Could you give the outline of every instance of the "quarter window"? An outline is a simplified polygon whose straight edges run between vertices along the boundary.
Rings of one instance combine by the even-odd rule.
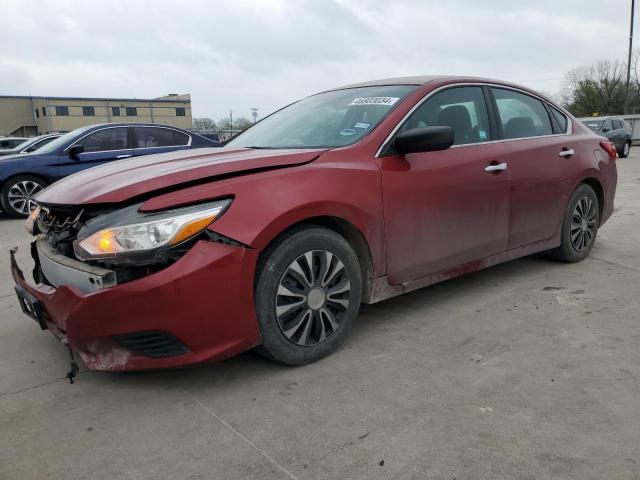
[[[546,109],[541,101],[528,95],[510,90],[497,88],[492,89],[495,98],[499,115],[499,120],[502,126],[503,134],[505,139],[511,139],[533,137],[552,134],[551,122]]]
[[[135,127],[136,139],[136,148],[143,148],[162,147],[188,145],[189,136],[183,133],[167,128],[141,127]]]
[[[555,118],[560,128],[560,131],[563,133],[567,132],[568,123],[568,119],[564,114],[554,107],[550,106],[551,111]]]
[[[82,107],[83,115],[86,116],[95,116],[95,108],[92,106],[84,106]]]
[[[135,107],[126,107],[126,115],[129,116],[137,116],[137,108]]]
[[[69,108],[66,106],[57,106],[55,107],[56,115],[59,116],[69,116]]]
[[[84,152],[94,152],[126,149],[128,142],[127,135],[128,137],[127,128],[107,128],[89,135],[77,143],[84,146]]]
[[[414,111],[401,128],[400,132],[431,126],[449,126],[453,128],[455,137],[454,145],[469,144],[484,142],[490,140],[490,133],[487,109],[481,87],[473,86],[469,87],[454,87],[437,93],[430,97]]]

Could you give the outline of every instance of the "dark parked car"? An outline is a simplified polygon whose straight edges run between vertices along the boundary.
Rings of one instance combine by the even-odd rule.
[[[61,134],[46,134],[35,137],[26,140],[15,147],[11,149],[6,149],[0,150],[0,156],[12,155],[21,154],[31,153],[42,147],[50,142],[55,139],[61,136]]]
[[[0,137],[0,150],[8,149],[12,149],[21,143],[29,139],[28,138],[22,137]]]
[[[218,146],[214,142],[195,134],[178,128],[151,124],[132,123],[95,125],[79,128],[52,141],[29,155],[19,154],[0,158],[0,199],[3,210],[13,217],[26,217],[35,206],[33,196],[49,184],[71,174],[106,162],[156,153],[186,149]]]
[[[28,280],[11,253],[12,272],[22,309],[61,340],[93,370],[133,370],[179,366],[226,358],[254,347],[269,358],[288,364],[305,364],[333,352],[349,334],[362,302],[371,303],[512,259],[544,251],[562,261],[577,262],[588,256],[600,227],[612,215],[617,178],[615,149],[609,141],[596,135],[556,104],[531,90],[510,83],[466,77],[411,77],[374,81],[323,92],[290,105],[265,118],[221,148],[192,152],[175,152],[103,165],[59,181],[36,195],[37,207],[26,224],[34,236],[34,281]]]
[[[594,132],[605,137],[615,144],[618,155],[622,158],[628,157],[632,143],[632,131],[628,124],[621,117],[594,117],[581,119],[579,120]]]

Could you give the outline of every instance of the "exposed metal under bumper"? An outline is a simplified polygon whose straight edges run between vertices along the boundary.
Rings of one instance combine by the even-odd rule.
[[[117,283],[116,272],[103,268],[92,266],[76,260],[66,257],[53,249],[44,235],[39,235],[36,241],[38,256],[42,272],[48,281],[55,287],[63,286],[70,286],[75,288],[84,293],[89,293],[116,285]]]

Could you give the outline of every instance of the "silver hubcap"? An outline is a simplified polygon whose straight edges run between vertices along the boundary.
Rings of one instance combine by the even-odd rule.
[[[33,200],[33,196],[38,192],[43,189],[42,185],[33,181],[28,180],[26,181],[21,181],[11,186],[8,193],[8,201],[10,206],[17,212],[27,215],[37,206]]]
[[[577,204],[573,213],[570,233],[572,246],[577,252],[581,252],[590,246],[595,238],[596,232],[596,206],[590,197],[583,197]]]
[[[278,324],[281,330],[290,341],[298,345],[307,346],[318,344],[337,331],[343,321],[349,306],[351,289],[349,275],[344,265],[337,256],[330,252],[322,250],[312,250],[300,256],[287,267],[278,285],[275,307]]]

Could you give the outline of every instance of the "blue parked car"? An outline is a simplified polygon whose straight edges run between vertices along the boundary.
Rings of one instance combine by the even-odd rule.
[[[52,141],[31,154],[23,154],[0,157],[0,198],[3,211],[16,218],[25,218],[35,206],[31,199],[38,192],[54,181],[77,172],[107,162],[132,157],[176,150],[219,146],[220,144],[196,134],[174,127],[152,124],[130,123],[96,125],[79,128]]]

